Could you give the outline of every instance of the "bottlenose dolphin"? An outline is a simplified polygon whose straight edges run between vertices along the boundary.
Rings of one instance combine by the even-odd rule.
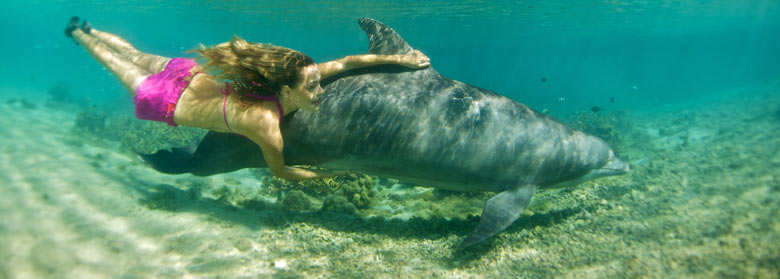
[[[617,158],[605,142],[598,138],[572,129],[515,101],[492,92],[441,76],[432,66],[421,70],[409,70],[402,67],[381,66],[352,72],[326,81],[319,112],[298,111],[283,121],[284,155],[287,164],[311,165],[397,179],[409,183],[455,191],[471,192],[486,191],[499,193],[485,203],[480,223],[463,242],[463,246],[470,246],[502,231],[520,217],[536,189],[574,184],[601,176],[625,174],[630,166]],[[145,157],[157,169],[164,172],[188,172],[203,176],[251,167],[266,167],[260,149],[252,142],[237,135],[209,132],[192,156],[164,151]],[[361,18],[358,23],[369,37],[369,52],[375,54],[398,54],[413,50],[393,29],[373,19]]]

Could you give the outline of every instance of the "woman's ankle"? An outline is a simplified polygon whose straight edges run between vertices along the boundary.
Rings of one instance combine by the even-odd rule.
[[[83,21],[80,27],[78,28],[81,30],[85,33],[88,34],[90,34],[91,30],[92,29],[90,24],[87,21]]]
[[[77,16],[73,16],[69,21],[65,29],[65,36],[71,38],[72,38],[72,32],[80,27],[78,27],[79,17]]]

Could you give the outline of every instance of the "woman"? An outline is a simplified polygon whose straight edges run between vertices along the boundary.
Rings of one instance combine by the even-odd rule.
[[[274,175],[291,180],[313,179],[337,175],[343,172],[302,169],[285,165],[282,152],[283,142],[280,125],[284,115],[300,108],[316,112],[323,89],[319,86],[321,80],[348,70],[382,64],[397,64],[412,68],[420,68],[429,66],[429,59],[418,50],[402,55],[363,55],[351,56],[318,65],[309,57],[295,50],[268,44],[249,43],[235,36],[228,42],[194,51],[207,60],[206,65],[199,65],[192,60],[184,58],[167,58],[139,51],[126,41],[118,36],[91,28],[86,21],[79,26],[79,17],[73,17],[65,29],[66,36],[71,37],[99,62],[116,75],[133,97],[136,116],[142,119],[165,122],[172,126],[182,125],[243,135],[257,144],[262,150],[265,159]],[[215,74],[205,72],[213,69]]]

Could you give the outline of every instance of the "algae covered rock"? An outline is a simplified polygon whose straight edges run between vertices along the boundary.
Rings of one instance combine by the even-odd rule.
[[[102,136],[106,129],[106,125],[105,125],[107,117],[106,113],[93,107],[92,109],[85,109],[81,111],[77,114],[74,122],[73,131],[77,133],[85,133],[97,136]]]
[[[340,194],[346,198],[349,202],[353,204],[358,208],[362,209],[367,208],[371,205],[371,201],[375,196],[374,188],[375,184],[371,177],[364,175],[359,176],[354,174],[350,174],[343,179],[339,190]]]
[[[325,198],[322,206],[321,211],[325,211],[341,213],[350,214],[357,214],[358,210],[356,206],[352,203],[348,201],[346,197],[338,195],[330,195]]]
[[[313,197],[310,196],[299,190],[293,190],[288,192],[287,192],[282,200],[282,204],[284,205],[286,209],[298,211],[307,212],[319,210],[323,204]]]
[[[317,200],[325,200],[331,196],[336,196],[343,197],[343,200],[351,204],[356,208],[361,209],[369,208],[375,196],[375,183],[374,179],[366,175],[351,174],[342,176],[328,178],[299,181],[291,181],[275,177],[271,173],[266,170],[254,170],[253,173],[257,176],[269,187],[271,192],[276,192],[280,197],[295,190],[299,191]]]

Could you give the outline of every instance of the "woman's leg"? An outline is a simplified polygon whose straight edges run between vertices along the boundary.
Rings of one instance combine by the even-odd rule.
[[[107,68],[118,77],[130,94],[134,96],[138,85],[153,73],[145,69],[141,68],[132,62],[123,57],[107,45],[103,43],[95,37],[88,34],[79,29],[72,31],[72,38],[100,63]]]
[[[115,50],[116,53],[124,57],[141,68],[145,69],[149,72],[153,73],[160,73],[171,59],[169,58],[142,52],[133,47],[129,42],[118,36],[107,32],[91,29],[89,34],[95,37],[106,45]]]

